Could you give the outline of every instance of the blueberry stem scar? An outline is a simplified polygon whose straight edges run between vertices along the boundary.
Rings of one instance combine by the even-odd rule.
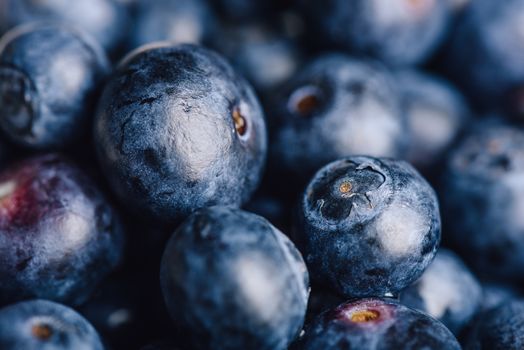
[[[47,340],[52,336],[53,332],[50,326],[46,324],[37,324],[33,326],[31,330],[34,337],[39,339],[40,340]]]

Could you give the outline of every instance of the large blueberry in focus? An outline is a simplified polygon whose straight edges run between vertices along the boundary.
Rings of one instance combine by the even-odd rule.
[[[474,276],[464,264],[457,255],[448,250],[440,249],[435,258],[417,282],[401,292],[400,297],[400,302],[407,306],[424,312],[439,320],[457,335],[469,322],[480,309],[483,297],[481,286]]]
[[[274,98],[268,111],[271,129],[270,138],[270,169],[292,172],[294,181],[297,177],[308,179],[312,173],[327,163],[351,155],[364,155],[399,158],[404,156],[409,136],[406,132],[406,119],[400,109],[400,96],[394,88],[390,74],[377,63],[353,58],[339,54],[330,54],[318,58],[297,74]],[[287,179],[291,176],[280,176]]]
[[[128,14],[125,7],[119,1],[113,0],[77,0],[73,1],[65,0],[0,0],[0,31],[12,28],[21,24],[25,24],[33,22],[49,21],[65,23],[76,26],[91,34],[106,50],[113,52],[118,49],[126,35],[128,22]]]
[[[132,47],[136,47],[156,41],[168,41],[175,44],[184,43],[201,43],[209,38],[215,26],[215,20],[212,12],[206,0],[158,0],[154,1],[146,0],[137,1],[136,19],[134,25],[134,31],[131,37],[131,43]]]
[[[171,238],[164,253],[161,269],[162,290],[170,315],[195,349],[285,349],[298,334],[303,324],[309,292],[308,274],[301,256],[288,238],[260,216],[229,207],[211,207],[199,211],[190,216],[177,230]]]
[[[376,299],[363,299],[343,304],[318,316],[305,330],[304,334],[296,345],[296,350],[389,350],[395,349],[412,350],[461,350],[460,346],[453,334],[441,323],[423,313],[411,309],[390,300]]]
[[[419,277],[435,256],[440,240],[440,218],[437,198],[432,188],[411,165],[405,162],[385,158],[349,157],[329,164],[317,172],[307,187],[300,203],[295,234],[313,279],[320,283],[324,283],[337,292],[347,297],[383,296],[396,293],[408,286]]]
[[[78,305],[87,299],[100,281],[104,278],[120,263],[123,253],[123,233],[115,212],[94,183],[79,169],[70,162],[56,155],[46,155],[26,160],[7,168],[0,173],[0,304],[31,298],[43,298]]]
[[[497,120],[489,120],[473,127],[471,131],[451,153],[443,179],[442,196],[443,221],[446,228],[444,238],[465,260],[478,274],[486,278],[510,281],[521,281],[524,264],[524,222],[523,216],[524,196],[524,132],[520,127],[509,125]]]
[[[11,140],[24,146],[35,149],[62,148],[85,135],[91,124],[91,118],[94,111],[93,107],[100,84],[109,72],[109,62],[102,49],[93,41],[81,32],[64,25],[37,24],[17,28],[7,33],[0,42],[0,127]]]
[[[403,109],[407,116],[410,135],[410,144],[408,150],[407,160],[421,170],[430,170],[435,167],[460,133],[469,118],[469,109],[464,98],[457,89],[447,82],[437,77],[415,70],[402,70],[395,73],[395,77],[402,96]]]
[[[524,302],[521,298],[520,300],[511,300],[487,312],[483,313],[474,326],[472,331],[468,336],[464,348],[466,350],[519,350],[524,348]]]
[[[371,55],[393,65],[408,65],[424,62],[435,50],[439,45],[446,31],[450,17],[449,6],[446,1],[440,0],[343,0],[301,0],[300,3],[310,28],[311,35],[315,35],[322,44],[343,48],[355,53]]]
[[[68,350],[72,349],[79,350],[104,350],[103,346],[99,336],[91,324],[73,309],[60,304],[44,300],[32,300],[11,305],[0,309],[0,349],[5,350]]]
[[[218,55],[201,47],[191,45],[169,46],[159,46],[141,48],[129,56],[120,64],[117,72],[106,87],[98,107],[95,126],[95,137],[99,160],[106,175],[120,199],[129,207],[140,213],[169,223],[185,217],[195,209],[216,204],[233,205],[239,206],[247,201],[259,182],[266,155],[266,132],[263,112],[251,87]]]

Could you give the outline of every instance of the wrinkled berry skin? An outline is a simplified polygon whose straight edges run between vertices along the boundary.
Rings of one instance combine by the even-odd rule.
[[[446,66],[450,70],[449,72],[461,85],[478,106],[486,108],[497,107],[511,94],[514,88],[522,88],[524,84],[524,67],[521,63],[524,50],[524,43],[522,39],[522,16],[524,16],[524,2],[520,0],[508,0],[501,2],[496,2],[489,0],[470,1],[470,3],[453,36],[449,47],[446,51],[448,60]]]
[[[263,112],[250,86],[218,55],[203,48],[191,45],[145,47],[133,53],[122,62],[116,74],[106,87],[98,107],[95,125],[95,142],[100,163],[109,181],[119,197],[127,206],[139,213],[167,223],[180,220],[198,208],[218,204],[239,206],[247,201],[259,182],[266,155],[267,142]]]
[[[400,158],[405,154],[408,137],[405,131],[407,124],[400,107],[400,96],[394,88],[392,78],[388,72],[375,62],[359,60],[340,54],[329,54],[316,59],[296,75],[275,97],[269,109],[270,135],[270,161],[273,169],[286,170],[293,174],[293,178],[308,178],[323,165],[340,158],[352,155],[365,155]]]
[[[99,282],[113,270],[121,260],[123,253],[123,233],[115,213],[98,189],[76,166],[56,155],[45,155],[23,161],[6,169],[0,173],[0,304],[31,298],[42,298],[77,305],[86,300]]]
[[[349,157],[329,164],[317,172],[307,187],[301,200],[295,233],[313,280],[327,285],[335,291],[347,297],[383,296],[398,293],[417,279],[433,259],[440,241],[440,217],[437,199],[433,190],[414,168],[406,162],[383,158],[359,157]]]
[[[93,106],[98,87],[109,72],[109,62],[102,49],[93,41],[81,32],[64,25],[36,24],[14,29],[6,34],[0,42],[0,127],[11,140],[18,144],[37,150],[62,148],[81,137],[88,130],[93,112]]]
[[[34,22],[49,21],[66,23],[80,28],[94,37],[96,41],[108,51],[112,52],[117,49],[121,45],[126,33],[125,29],[128,23],[128,14],[123,4],[118,1],[112,0],[77,0],[73,1],[61,0],[0,0],[0,30],[6,30],[19,25]]]
[[[400,293],[400,302],[404,305],[422,311],[439,320],[456,335],[466,326],[480,308],[483,298],[482,289],[475,277],[464,264],[457,255],[447,249],[440,249],[434,260],[419,279],[412,285]]]
[[[470,111],[464,98],[459,91],[448,82],[437,77],[419,71],[405,69],[395,73],[397,86],[401,91],[403,109],[407,116],[410,143],[406,159],[418,169],[428,171],[434,169],[442,159],[445,154],[456,139],[469,119]]]
[[[0,309],[0,349],[5,350],[67,350],[71,349],[80,350],[104,350],[99,336],[91,324],[73,309],[60,304],[45,300],[32,300],[11,305]]]
[[[524,265],[524,225],[522,210],[524,203],[524,183],[521,179],[524,175],[524,132],[521,128],[493,119],[475,126],[470,132],[450,154],[443,180],[442,195],[443,221],[445,225],[445,241],[460,254],[474,271],[485,278],[509,281],[521,281]]]
[[[300,340],[295,348],[297,350],[315,350],[319,349],[330,350],[387,350],[392,349],[415,350],[423,349],[430,350],[461,350],[460,346],[453,334],[441,323],[425,314],[406,307],[391,300],[379,299],[363,299],[342,304],[331,310],[325,312],[315,319],[311,325],[305,329],[305,333]]]
[[[135,48],[145,44],[157,41],[168,41],[175,44],[184,43],[192,43],[197,44],[202,43],[209,38],[212,32],[215,28],[215,18],[206,0],[158,0],[154,1],[144,0],[137,1],[136,17],[134,25],[134,31],[131,40],[131,46]]]
[[[405,0],[390,1],[384,0],[301,0],[300,4],[308,23],[311,33],[324,45],[345,49],[355,53],[374,56],[391,65],[411,65],[424,62],[436,50],[446,33],[450,17],[449,6],[446,1],[434,0],[423,0],[419,1]]]
[[[236,209],[225,207],[211,207],[196,212],[179,227],[170,240],[165,250],[161,266],[161,279],[164,298],[172,318],[195,349],[285,349],[298,334],[303,324],[309,291],[308,274],[301,256],[289,239],[262,217]]]
[[[465,350],[519,350],[524,348],[524,301],[520,300],[511,300],[483,314],[475,325],[472,332],[469,335],[464,347]]]

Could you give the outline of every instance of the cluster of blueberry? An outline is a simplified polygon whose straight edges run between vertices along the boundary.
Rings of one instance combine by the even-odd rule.
[[[524,0],[38,0],[0,0],[0,335],[0,350],[186,350],[332,350],[475,350],[524,350],[524,177]]]

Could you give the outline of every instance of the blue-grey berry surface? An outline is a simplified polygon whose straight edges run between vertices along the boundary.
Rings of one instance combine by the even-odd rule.
[[[0,349],[6,350],[103,350],[102,340],[89,322],[74,310],[66,306],[45,300],[32,300],[10,305],[0,309]]]
[[[235,73],[229,64],[217,54],[204,48],[192,45],[173,46],[160,44],[141,48],[129,55],[121,62],[117,71],[106,87],[99,102],[95,123],[95,140],[99,162],[113,189],[125,206],[146,217],[150,217],[163,222],[177,222],[198,208],[214,205],[239,205],[246,203],[258,185],[265,161],[267,144],[265,123],[263,112],[252,89],[244,79]]]
[[[295,231],[296,239],[308,265],[313,280],[328,286],[333,290],[347,297],[383,296],[397,293],[415,281],[430,263],[435,255],[440,241],[441,230],[439,208],[435,192],[423,177],[410,165],[404,161],[360,156],[341,159],[327,165],[318,171],[308,185],[300,201]]]
[[[173,320],[194,349],[285,349],[300,332],[304,320],[309,292],[309,284],[306,266],[300,254],[288,238],[260,216],[229,207],[212,207],[195,212],[174,233],[167,245],[161,265],[161,277],[162,289],[167,308]]]

